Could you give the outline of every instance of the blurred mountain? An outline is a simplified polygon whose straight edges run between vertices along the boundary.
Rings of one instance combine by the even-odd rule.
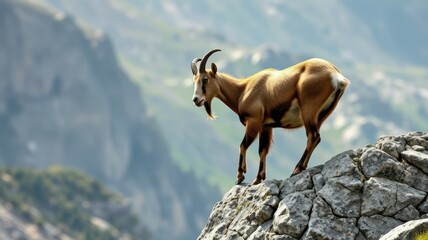
[[[21,166],[39,168],[44,168],[54,164],[67,166],[80,169],[128,197],[142,221],[161,239],[190,239],[196,236],[218,194],[217,190],[209,186],[190,172],[184,172],[171,159],[167,144],[161,135],[157,121],[141,101],[144,96],[119,67],[111,42],[103,32],[79,24],[70,16],[30,1],[0,0],[0,95],[0,163],[4,166]]]
[[[214,122],[205,121],[205,112],[193,106],[190,99],[192,95],[190,61],[196,57],[200,57],[213,47],[224,50],[210,58],[219,65],[219,70],[241,77],[248,76],[266,67],[284,68],[309,57],[323,57],[334,63],[352,82],[336,110],[321,129],[322,141],[315,151],[310,164],[315,165],[325,162],[333,152],[339,152],[375,140],[377,136],[417,130],[427,130],[428,109],[426,104],[428,93],[426,81],[428,77],[427,61],[428,35],[422,28],[427,21],[428,2],[419,0],[403,2],[377,1],[276,1],[237,1],[220,3],[210,0],[177,2],[169,0],[158,1],[152,0],[140,1],[122,0],[95,1],[36,0],[79,18],[82,24],[89,24],[109,33],[117,46],[120,62],[135,82],[145,89],[148,111],[156,115],[176,163],[186,170],[191,170],[226,190],[233,182],[238,160],[238,147],[244,131],[236,115],[218,102],[213,102],[213,110],[219,118]],[[289,132],[275,131],[275,144],[269,156],[269,177],[282,178],[289,175],[303,152],[305,140],[304,130]],[[250,171],[257,166],[257,146],[250,150]]]
[[[428,32],[423,30],[424,24],[428,22],[428,2],[421,0],[413,0],[405,3],[398,1],[393,2],[385,0],[375,1],[363,0],[365,1],[343,1],[344,6],[364,25],[374,42],[396,62],[407,65],[412,64],[426,67],[428,64],[428,48],[427,44],[428,36]]]
[[[285,1],[269,0],[261,2],[254,0],[247,1],[241,0],[219,4],[212,0],[190,0],[183,2],[168,0],[157,1],[153,0],[140,1],[124,0],[94,0],[89,4],[83,0],[70,1],[62,0],[34,0],[49,4],[109,33],[117,44],[120,52],[132,61],[138,61],[141,65],[150,64],[153,70],[160,70],[158,65],[162,62],[165,72],[158,72],[157,77],[166,74],[188,73],[181,67],[188,64],[190,58],[213,47],[237,47],[256,48],[262,46],[272,46],[296,54],[308,54],[328,58],[336,62],[341,61],[372,63],[409,63],[423,66],[428,63],[426,58],[428,34],[421,29],[421,24],[427,21],[428,2],[415,0],[404,3],[384,0],[373,2],[368,0],[358,1],[346,1],[330,0],[321,2],[317,1]],[[144,69],[147,74],[151,74],[149,69]]]
[[[69,170],[59,167],[52,167],[46,170],[40,171],[22,168],[0,168],[0,212],[0,239],[104,239],[153,239],[147,229],[141,225],[136,214],[132,210],[129,201],[107,189],[106,186],[76,170]]]

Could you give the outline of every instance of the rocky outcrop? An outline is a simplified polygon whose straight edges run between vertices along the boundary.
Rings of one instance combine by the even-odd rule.
[[[341,239],[376,240],[398,226],[415,219],[428,218],[428,133],[412,132],[405,135],[380,137],[376,144],[344,152],[334,157],[323,165],[311,168],[293,177],[283,180],[268,180],[256,186],[245,184],[237,185],[224,195],[223,199],[215,205],[206,225],[198,239],[273,239],[278,240],[307,239]]]

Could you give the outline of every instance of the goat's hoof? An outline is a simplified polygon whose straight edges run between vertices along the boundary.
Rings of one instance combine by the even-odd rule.
[[[294,172],[289,176],[291,177],[295,176],[301,173],[303,171],[297,171],[299,172]]]
[[[302,172],[304,169],[303,169],[298,168],[294,169],[293,173],[289,176],[292,177]]]
[[[237,185],[241,184],[245,179],[245,177],[243,174],[241,177],[237,177],[235,184],[236,182],[236,186]]]
[[[261,181],[261,180],[257,178],[252,182],[252,185],[257,185],[262,182]]]

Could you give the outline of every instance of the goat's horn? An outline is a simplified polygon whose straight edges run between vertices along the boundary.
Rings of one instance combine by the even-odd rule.
[[[197,58],[193,59],[193,60],[191,64],[191,68],[193,75],[196,75],[198,70],[197,69],[197,65],[196,67],[197,62],[201,61],[201,58]]]
[[[204,73],[206,72],[205,65],[206,67],[206,63],[209,57],[214,53],[218,51],[222,51],[219,49],[215,49],[213,50],[212,50],[205,55],[202,60],[200,66],[199,71],[200,73]]]

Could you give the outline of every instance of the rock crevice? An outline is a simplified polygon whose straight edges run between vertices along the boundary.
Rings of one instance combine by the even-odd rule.
[[[244,184],[235,186],[216,204],[206,225],[198,239],[274,239],[278,240],[305,239],[342,239],[377,240],[396,227],[413,220],[428,218],[428,133],[412,132],[404,135],[380,137],[375,144],[340,153],[322,165],[311,168],[297,175],[282,181],[276,180],[268,180],[256,186]]]

